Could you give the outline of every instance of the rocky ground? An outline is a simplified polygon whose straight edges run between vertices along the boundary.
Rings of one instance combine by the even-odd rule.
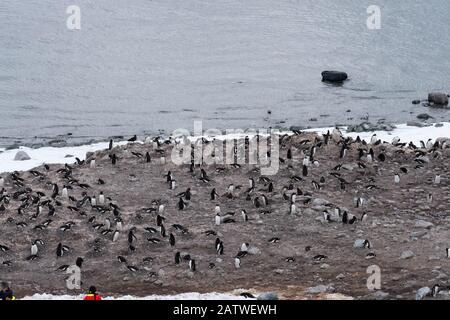
[[[439,284],[443,291],[435,298],[448,298],[450,263],[445,250],[450,246],[450,176],[449,172],[450,144],[440,142],[427,148],[387,143],[365,144],[355,141],[345,141],[336,133],[327,139],[322,136],[302,133],[282,138],[280,156],[283,160],[276,175],[267,177],[273,183],[274,191],[268,192],[268,181],[262,179],[257,165],[202,165],[211,181],[202,181],[198,165],[191,174],[189,165],[177,166],[170,161],[171,144],[155,147],[151,144],[132,143],[88,155],[87,162],[66,168],[61,165],[50,165],[48,169],[40,167],[32,171],[1,175],[4,179],[0,205],[0,244],[4,249],[0,254],[0,279],[9,282],[19,296],[36,293],[78,294],[94,283],[104,295],[132,295],[169,294],[192,291],[205,292],[228,292],[240,289],[251,292],[276,291],[281,297],[290,299],[321,298],[328,293],[336,293],[361,299],[386,298],[413,300],[419,288]],[[65,280],[68,276],[64,271],[55,271],[62,265],[73,265],[77,257],[82,257],[82,290],[68,291]],[[381,289],[374,292],[367,289],[367,267],[377,264],[381,271]],[[165,205],[163,215],[167,237],[150,233],[144,228],[152,227],[158,230],[156,219],[160,203]],[[215,208],[218,203],[222,214],[233,211],[235,222],[215,225]],[[175,265],[174,256],[177,251],[196,260],[196,271],[190,271],[187,261]],[[316,148],[314,159],[319,163],[309,164],[307,176],[303,175],[303,154],[309,155],[313,144]],[[178,209],[178,194],[191,187],[192,196],[183,210]],[[242,258],[240,268],[236,268],[234,258],[244,242],[249,244],[249,254]],[[93,207],[88,201],[80,202],[86,196],[99,198],[100,191],[107,197],[104,206]],[[37,239],[43,240],[36,258],[29,261],[31,242]],[[62,258],[55,255],[59,242],[71,248]],[[124,222],[117,241],[113,242],[113,232],[120,227],[114,221],[119,216]],[[224,255],[216,254],[215,243],[217,236],[224,242]],[[371,248],[354,248],[357,239],[370,240]],[[171,190],[165,176],[170,169],[176,182],[176,188]],[[297,193],[295,213],[289,214],[291,193]],[[132,242],[134,250],[129,250],[128,233],[132,228],[136,237]],[[255,191],[248,193],[249,177],[256,181]],[[255,205],[255,198],[268,197],[268,204]],[[63,185],[71,185],[68,194],[72,199],[65,198],[62,193]],[[350,219],[356,217],[354,223],[342,223],[344,210]],[[215,200],[209,199],[213,187],[221,195]],[[226,196],[230,183],[236,186],[231,198]],[[106,217],[112,221],[110,232],[100,225],[106,223]],[[249,221],[241,219],[241,208],[247,210]],[[53,183],[59,186],[58,194],[51,198]],[[174,246],[169,245],[169,233],[174,235],[176,242]],[[348,145],[346,155],[341,159],[340,154],[343,145]],[[174,228],[175,223],[188,229],[184,233]],[[60,227],[72,221],[70,230],[62,231]],[[109,157],[115,153],[119,159],[114,165]],[[371,148],[374,153],[374,161],[367,158]],[[324,219],[324,211],[329,213],[331,222]],[[159,243],[148,242],[149,237],[159,239]],[[126,263],[118,262],[118,255],[127,259]],[[393,182],[396,172],[400,178],[400,183]],[[276,244],[268,241],[275,237],[280,239]],[[151,156],[151,163],[146,161],[145,152]],[[56,214],[48,216],[52,205]],[[207,235],[207,230],[213,230],[217,235]],[[357,198],[363,199],[362,205],[357,206]],[[290,148],[293,159],[286,157]],[[166,159],[165,164],[160,160],[163,153]],[[40,214],[36,214],[39,204],[42,209]],[[368,219],[360,221],[364,212]],[[95,158],[95,166],[88,165]]]

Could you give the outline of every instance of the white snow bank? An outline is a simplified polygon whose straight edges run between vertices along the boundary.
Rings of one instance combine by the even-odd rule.
[[[184,293],[175,295],[151,295],[143,297],[138,297],[129,295],[116,297],[103,297],[104,300],[243,300],[247,298],[243,298],[245,297],[230,294],[218,293],[213,292],[204,294],[193,292],[188,293]],[[63,295],[41,294],[34,294],[34,295],[21,298],[20,300],[82,300],[85,295]]]
[[[0,173],[4,172],[21,171],[32,169],[45,163],[48,164],[56,164],[75,163],[75,156],[82,160],[84,159],[87,152],[91,152],[108,148],[109,146],[109,142],[103,142],[99,143],[72,147],[63,147],[59,148],[55,147],[44,147],[36,149],[25,147],[21,147],[18,149],[13,149],[9,150],[1,149],[0,158]],[[14,161],[14,157],[18,151],[25,151],[31,158],[30,160],[20,161]],[[127,142],[117,142],[115,145],[125,144]],[[65,157],[70,154],[73,157]]]
[[[108,148],[108,142],[102,142],[89,145],[70,147],[57,148],[53,147],[45,147],[37,149],[23,147],[11,150],[0,149],[0,172],[25,171],[46,163],[50,164],[55,163],[62,164],[75,162],[75,157],[79,157],[82,161],[85,157],[86,153]],[[377,138],[383,141],[391,142],[394,137],[399,137],[401,142],[412,142],[417,145],[422,140],[426,141],[430,139],[434,140],[441,137],[450,137],[450,123],[442,123],[443,127],[428,126],[430,127],[414,127],[403,124],[397,125],[397,128],[390,132],[382,131],[354,133],[346,133],[346,127],[341,128],[344,135],[355,138],[359,135],[361,139],[369,141],[373,134],[377,134]],[[30,160],[20,161],[14,161],[14,156],[20,150],[25,151],[31,158]],[[332,131],[334,127],[320,128],[303,130],[309,132],[314,132],[325,133],[329,130]],[[245,132],[242,136],[237,134],[229,136],[216,136],[217,139],[232,138],[241,138],[246,136]],[[128,143],[126,141],[117,143],[115,145]],[[66,158],[66,155],[73,155],[73,157]]]

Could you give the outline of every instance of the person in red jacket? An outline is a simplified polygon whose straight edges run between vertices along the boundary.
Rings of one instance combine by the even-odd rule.
[[[97,291],[97,290],[95,286],[91,286],[89,289],[88,293],[84,298],[83,300],[102,300],[102,297],[96,293]]]

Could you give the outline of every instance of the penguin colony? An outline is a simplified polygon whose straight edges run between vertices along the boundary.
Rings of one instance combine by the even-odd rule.
[[[275,176],[262,176],[258,164],[173,165],[169,159],[175,140],[157,137],[140,143],[135,135],[126,146],[115,146],[111,140],[108,150],[98,151],[70,165],[45,165],[26,172],[0,174],[0,272],[20,293],[65,292],[66,269],[76,263],[82,270],[82,286],[94,283],[106,293],[142,295],[191,291],[224,291],[242,288],[283,291],[286,297],[296,298],[305,287],[317,284],[317,280],[332,282],[338,291],[353,296],[366,295],[366,267],[376,263],[383,271],[383,290],[413,295],[415,287],[407,287],[408,277],[425,281],[416,286],[433,285],[431,255],[447,266],[450,262],[450,192],[449,175],[450,141],[443,139],[417,145],[394,138],[392,142],[379,141],[374,134],[370,142],[343,137],[338,129],[323,135],[297,131],[292,135],[279,135],[280,167]],[[415,229],[417,219],[433,222],[432,230]],[[411,260],[398,259],[403,250],[413,250],[417,255]],[[363,239],[361,248],[355,249],[352,245],[356,239]],[[234,142],[247,148],[249,137]],[[212,143],[203,138],[203,144]]]

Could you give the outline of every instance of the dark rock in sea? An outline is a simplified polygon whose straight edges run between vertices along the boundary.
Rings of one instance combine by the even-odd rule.
[[[322,74],[322,81],[326,82],[339,83],[340,83],[348,79],[348,77],[347,73],[338,71],[323,71]]]
[[[314,122],[318,121],[317,120],[317,118],[312,118],[310,119],[309,120],[309,121]]]
[[[289,129],[291,131],[299,131],[307,129],[303,126],[292,125],[294,126],[290,126]]]
[[[14,161],[22,161],[29,160],[32,158],[24,151],[18,151],[15,156],[14,159]]]
[[[56,139],[48,141],[48,145],[50,145],[52,147],[63,147],[67,146],[67,142],[65,140],[61,139]]]
[[[434,118],[426,113],[422,113],[422,114],[417,115],[417,118],[423,120],[427,120],[431,118]]]
[[[64,157],[67,158],[73,158],[74,156],[75,155],[68,154]]]
[[[442,123],[437,123],[433,126],[438,127],[442,127],[445,125]]]
[[[414,100],[413,99],[412,104],[417,105],[421,103],[421,100],[420,100],[416,99],[418,100]]]
[[[362,122],[362,123],[355,125],[349,125],[347,129],[347,132],[362,132],[383,131],[391,131],[397,128],[393,125],[384,123],[379,123],[375,124],[368,122]]]
[[[448,95],[444,93],[440,93],[434,92],[436,93],[429,93],[428,97],[428,101],[429,103],[434,105],[443,106],[448,105]]]
[[[17,149],[20,147],[20,144],[13,144],[8,146],[4,149],[6,150],[10,150]]]

